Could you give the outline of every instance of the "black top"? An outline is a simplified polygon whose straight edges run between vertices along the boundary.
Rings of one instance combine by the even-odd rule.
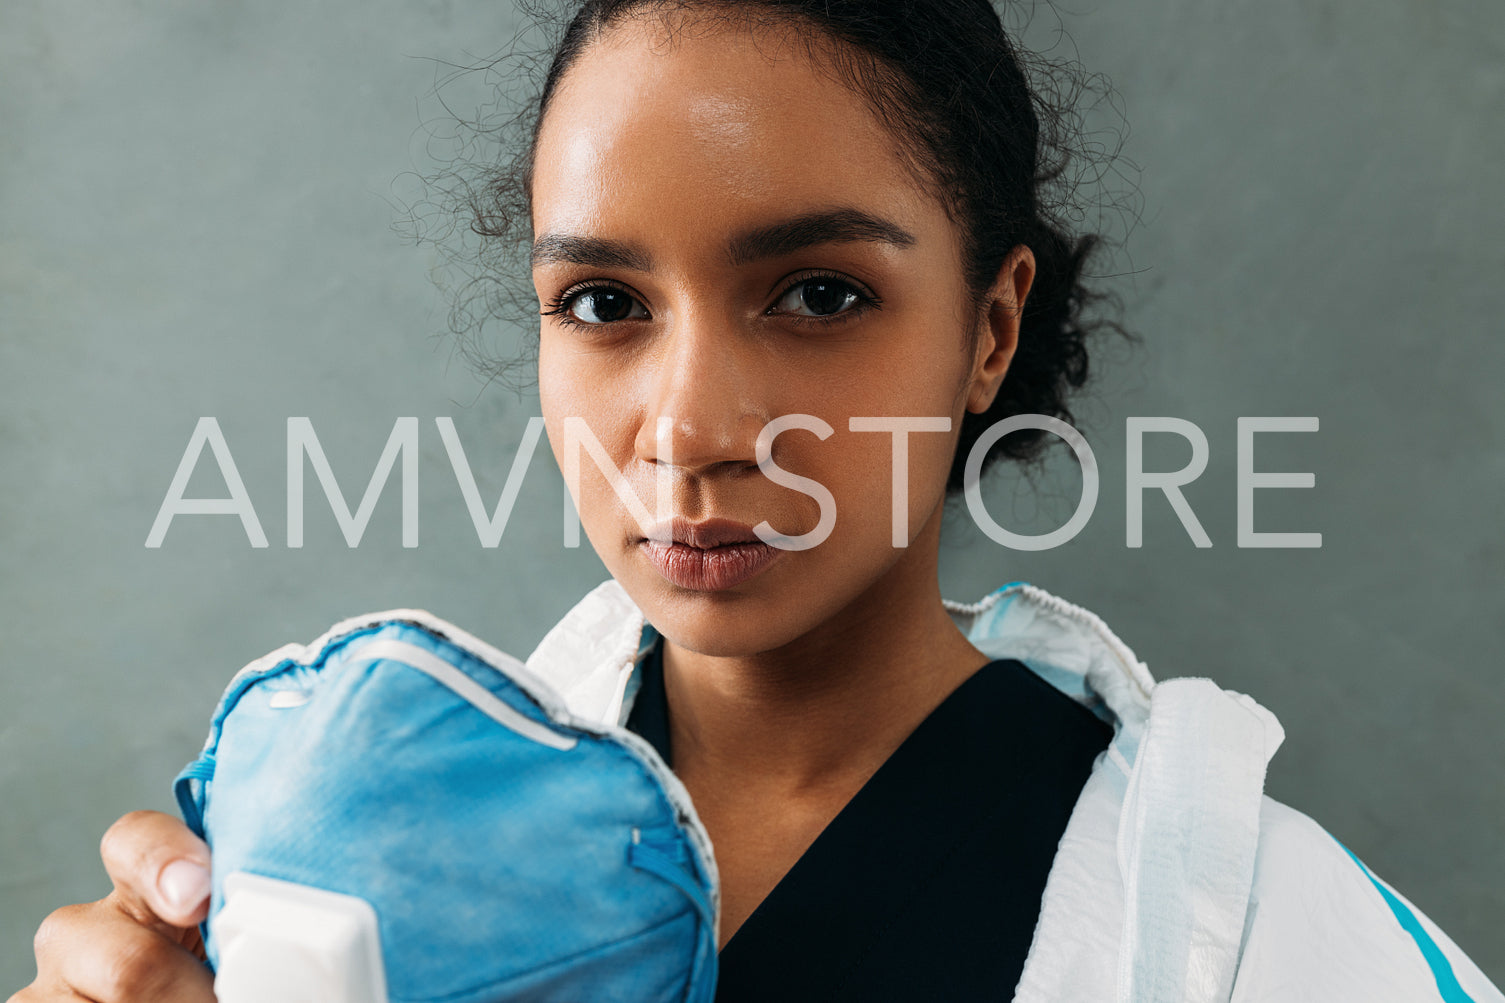
[[[992,661],[966,680],[920,724],[829,824],[720,951],[716,1003],[831,1001],[1009,1000],[1020,977],[1057,845],[1093,762],[1112,737],[1111,727],[1015,659]],[[627,723],[672,764],[660,642],[644,661],[642,685]]]

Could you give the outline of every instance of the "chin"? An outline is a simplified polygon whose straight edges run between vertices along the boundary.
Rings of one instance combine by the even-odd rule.
[[[706,656],[719,657],[749,656],[778,647],[790,640],[785,634],[798,636],[799,626],[785,623],[786,615],[770,597],[747,593],[687,591],[661,582],[646,605],[640,604],[648,620],[667,638],[680,647]]]
[[[652,626],[677,646],[709,657],[744,657],[779,648],[801,636],[819,622],[821,612],[788,589],[770,586],[716,591],[697,591],[676,587],[649,569],[645,575],[616,576]]]
[[[742,658],[756,655],[767,649],[766,638],[758,637],[745,638],[715,629],[700,629],[695,626],[680,630],[678,624],[668,624],[658,628],[662,634],[680,648],[706,657],[723,658]]]

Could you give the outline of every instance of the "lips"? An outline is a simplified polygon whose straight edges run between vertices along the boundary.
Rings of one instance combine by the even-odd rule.
[[[732,588],[749,580],[764,570],[782,555],[783,551],[761,541],[748,525],[724,519],[711,519],[696,523],[676,518],[670,525],[657,527],[639,543],[656,570],[671,584],[694,591],[718,591]]]
[[[639,536],[637,542],[681,546],[694,549],[707,550],[737,545],[764,544],[751,525],[724,518],[711,518],[697,522],[681,517],[676,517],[671,520],[655,523],[647,532],[646,537]]]

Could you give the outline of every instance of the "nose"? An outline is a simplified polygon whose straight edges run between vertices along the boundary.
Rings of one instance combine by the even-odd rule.
[[[759,432],[771,419],[759,389],[763,374],[758,361],[759,347],[729,322],[686,317],[663,332],[645,376],[643,415],[635,442],[636,457],[652,465],[668,464],[694,474],[756,470],[756,443]]]

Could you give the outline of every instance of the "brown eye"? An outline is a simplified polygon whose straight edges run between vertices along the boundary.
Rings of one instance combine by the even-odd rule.
[[[573,297],[567,308],[569,315],[577,321],[587,324],[602,324],[631,318],[648,316],[646,311],[636,299],[624,291],[611,287],[596,287],[582,292]]]
[[[834,278],[815,278],[796,283],[782,296],[776,306],[779,311],[808,317],[820,317],[831,316],[847,310],[861,301],[862,296],[851,284]]]

